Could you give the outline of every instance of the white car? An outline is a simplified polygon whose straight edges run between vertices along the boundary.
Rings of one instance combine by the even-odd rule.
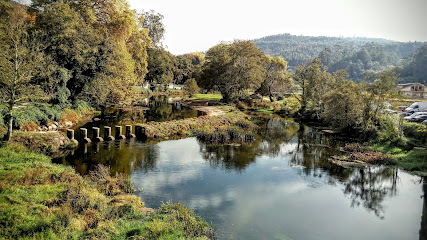
[[[427,102],[414,102],[412,105],[405,109],[406,112],[414,113],[415,112],[425,112],[427,109]]]
[[[427,125],[427,120],[426,120],[422,122],[422,124]]]
[[[412,114],[412,115],[404,117],[405,120],[411,120],[411,119],[416,117],[419,116],[423,115],[427,115],[427,112],[416,112]]]

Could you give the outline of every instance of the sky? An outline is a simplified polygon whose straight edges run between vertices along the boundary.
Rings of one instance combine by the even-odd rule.
[[[163,22],[166,29],[165,38],[163,43],[172,54],[181,54],[206,50],[222,41],[232,41],[236,39],[248,40],[276,34],[289,33],[295,35],[361,37],[376,37],[400,41],[427,41],[427,0],[291,0],[265,0],[261,1],[223,0],[208,1],[204,0],[129,0],[131,7],[139,11],[151,9],[164,16]]]

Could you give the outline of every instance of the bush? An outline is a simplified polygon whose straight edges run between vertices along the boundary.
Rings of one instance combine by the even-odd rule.
[[[413,142],[417,144],[426,144],[427,142],[427,126],[419,123],[416,123],[404,121],[403,126],[403,132],[405,136]]]

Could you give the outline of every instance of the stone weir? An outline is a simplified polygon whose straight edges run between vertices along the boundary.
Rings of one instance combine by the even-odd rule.
[[[192,131],[196,131],[206,127],[214,127],[214,128],[231,125],[246,119],[246,115],[235,113],[237,114],[214,116],[216,117],[204,116],[196,118],[191,118],[179,120],[175,120],[166,122],[152,122],[134,125],[135,131],[133,134],[133,125],[125,125],[125,135],[122,134],[122,126],[115,126],[115,135],[113,138],[111,131],[111,127],[107,126],[103,126],[104,134],[101,138],[101,129],[98,127],[93,127],[92,139],[88,138],[88,129],[84,128],[80,128],[81,133],[78,142],[83,143],[97,142],[136,138],[144,141],[150,138],[166,138],[174,136],[182,136],[189,135]],[[68,137],[74,142],[74,131],[68,128],[67,132]]]

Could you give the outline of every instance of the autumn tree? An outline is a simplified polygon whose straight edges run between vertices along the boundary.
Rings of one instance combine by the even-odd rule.
[[[6,122],[7,126],[7,133],[4,140],[9,141],[12,135],[13,117],[13,109],[17,107],[22,107],[22,104],[27,102],[39,95],[40,91],[39,86],[35,84],[31,81],[39,63],[40,56],[38,46],[38,42],[34,35],[28,34],[28,28],[30,23],[27,18],[26,7],[22,5],[17,4],[13,6],[2,1],[2,8],[6,10],[1,16],[0,29],[0,101],[5,104],[7,108]]]
[[[209,49],[206,55],[206,61],[199,82],[202,87],[206,89],[211,89],[216,88],[220,91],[225,102],[230,102],[235,100],[240,97],[246,96],[250,91],[254,91],[259,88],[265,77],[266,73],[264,66],[266,59],[265,54],[256,47],[255,44],[250,41],[245,41],[237,40],[230,44],[222,43]]]
[[[45,47],[44,53],[54,61],[52,74],[38,77],[41,82],[54,82],[59,80],[54,78],[60,69],[68,71],[70,76],[66,86],[71,92],[71,100],[84,99],[90,102],[95,106],[104,106],[108,104],[116,104],[125,100],[134,86],[142,82],[147,72],[147,49],[151,42],[148,34],[148,30],[143,28],[143,17],[132,10],[126,0],[101,0],[89,1],[85,0],[69,1],[54,1],[34,0],[32,6],[37,14],[35,29],[44,32],[43,43]]]
[[[266,73],[265,80],[262,82],[261,87],[256,91],[261,94],[269,96],[271,102],[274,102],[273,94],[279,92],[283,92],[290,89],[293,84],[291,77],[286,71],[287,66],[287,62],[283,58],[279,57],[273,57],[267,56],[266,67],[265,65]]]

